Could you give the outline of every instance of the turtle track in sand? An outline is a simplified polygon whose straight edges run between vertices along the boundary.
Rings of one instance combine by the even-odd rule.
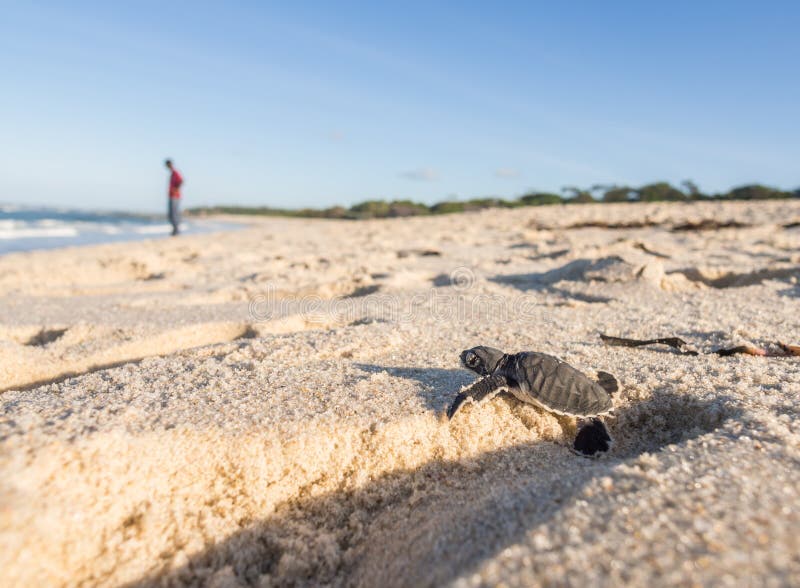
[[[432,422],[401,423],[383,430],[363,431],[350,442],[340,440],[336,450],[347,447],[343,467],[319,475],[313,482],[287,491],[292,497],[277,504],[271,516],[259,519],[223,541],[188,558],[181,566],[163,569],[131,583],[130,587],[237,579],[255,584],[271,579],[283,585],[410,585],[435,586],[466,574],[535,527],[542,525],[622,466],[635,462],[645,449],[651,451],[713,431],[734,413],[687,399],[661,397],[647,403],[623,423],[626,434],[631,434],[648,413],[658,424],[643,428],[645,435],[669,422],[663,435],[646,441],[629,439],[623,455],[576,470],[570,468],[571,455],[562,446],[535,441],[520,441],[474,452],[453,450],[453,446],[481,431],[458,431],[452,440]],[[396,446],[418,444],[415,458],[398,456]],[[395,460],[377,463],[375,457],[390,450]],[[356,483],[348,476],[356,469],[368,475]],[[512,504],[518,519],[509,520],[502,515]],[[479,535],[487,541],[467,544],[463,537]],[[552,496],[544,505],[533,497]],[[504,480],[502,487],[495,487],[495,480]]]
[[[463,411],[452,424],[444,421],[439,408],[450,391],[453,374],[443,370],[387,368],[361,362],[322,362],[296,367],[276,379],[269,366],[259,367],[268,354],[292,351],[302,335],[287,335],[283,342],[267,339],[242,341],[195,350],[96,373],[60,385],[58,396],[44,390],[4,394],[5,408],[13,407],[14,421],[0,421],[11,467],[17,471],[14,487],[3,489],[6,502],[17,506],[15,528],[27,530],[10,554],[34,554],[52,563],[48,576],[25,576],[41,568],[23,559],[13,567],[21,583],[43,581],[56,586],[79,581],[103,585],[179,585],[222,581],[229,575],[254,584],[271,578],[281,584],[366,584],[378,577],[395,586],[402,571],[402,585],[433,585],[451,579],[493,554],[532,525],[543,524],[604,476],[643,453],[712,432],[737,413],[722,400],[702,402],[691,396],[631,390],[643,400],[624,396],[611,425],[621,449],[612,459],[586,465],[565,447],[574,434],[572,422],[505,397]],[[348,394],[361,408],[360,424],[338,425],[325,414],[334,415]],[[529,497],[516,506],[526,515],[516,522],[503,519],[502,510],[520,496]],[[466,533],[490,534],[494,541],[460,546],[458,539]],[[374,390],[387,390],[399,405],[386,414]],[[24,430],[36,453],[14,453],[15,440]],[[49,423],[38,419],[48,405],[71,407]],[[304,373],[316,373],[316,387],[285,387]],[[301,404],[307,412],[322,411],[313,426],[292,416]],[[349,328],[330,341],[339,345],[361,327]],[[70,520],[75,511],[84,513],[79,534]],[[532,498],[544,493],[558,499],[541,504]],[[392,325],[369,325],[390,337]],[[232,398],[226,389],[248,390]],[[85,431],[79,441],[71,441],[77,430]],[[505,480],[496,492],[491,481]]]

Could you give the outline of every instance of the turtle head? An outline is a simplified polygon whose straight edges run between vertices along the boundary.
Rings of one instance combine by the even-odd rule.
[[[501,351],[494,348],[483,346],[479,346],[463,351],[460,355],[460,359],[463,366],[481,376],[491,375],[500,363],[505,354]]]

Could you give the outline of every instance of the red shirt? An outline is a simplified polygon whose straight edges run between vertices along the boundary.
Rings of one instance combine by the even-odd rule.
[[[169,193],[169,198],[173,198],[177,199],[181,197],[180,188],[183,182],[183,179],[181,175],[177,170],[173,168],[170,178],[168,195]]]

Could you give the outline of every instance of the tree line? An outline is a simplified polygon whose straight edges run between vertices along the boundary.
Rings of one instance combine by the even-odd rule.
[[[666,182],[656,182],[637,187],[598,184],[586,189],[570,186],[563,187],[561,194],[546,192],[533,191],[514,199],[506,199],[495,197],[474,198],[467,200],[448,200],[429,205],[409,200],[368,200],[349,207],[336,206],[322,209],[309,208],[287,209],[268,207],[222,206],[200,207],[189,210],[196,214],[241,214],[298,217],[344,219],[386,218],[442,214],[479,210],[487,208],[512,208],[543,205],[588,203],[655,202],[665,201],[676,202],[727,200],[756,200],[800,197],[800,190],[786,191],[758,184],[740,186],[723,193],[709,194],[702,192],[694,182],[687,180],[676,187]]]

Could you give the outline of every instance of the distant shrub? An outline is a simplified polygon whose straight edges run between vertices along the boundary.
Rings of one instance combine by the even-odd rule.
[[[322,216],[325,218],[337,219],[341,219],[348,218],[348,210],[341,206],[334,206],[324,210]]]
[[[573,186],[564,186],[561,191],[566,195],[565,202],[568,203],[591,203],[596,202],[595,198],[592,195],[590,190],[586,190]],[[594,186],[593,189],[601,188],[599,186]]]
[[[707,199],[708,195],[704,194],[699,188],[696,183],[690,180],[683,180],[681,184],[683,191],[686,195],[687,199],[694,200],[700,200]]]
[[[628,202],[635,198],[635,190],[627,186],[611,186],[604,191],[602,198],[603,202]]]
[[[666,182],[656,182],[658,183],[649,184],[634,190],[635,197],[640,201],[646,202],[663,201],[682,201],[687,199],[687,195],[673,186]]]
[[[564,199],[558,194],[542,192],[535,192],[524,195],[518,199],[519,201],[528,206],[534,205],[535,206],[541,205],[560,204],[564,202]]]
[[[465,210],[465,206],[463,202],[453,201],[445,201],[434,204],[431,208],[431,212],[435,214],[444,214],[462,212]]]
[[[430,214],[431,210],[427,205],[407,200],[397,200],[390,203],[389,206],[388,217],[402,217],[424,215]]]
[[[576,195],[564,199],[564,202],[568,204],[597,203],[597,200],[587,191],[579,191]]]
[[[352,205],[349,211],[359,218],[368,218],[387,217],[389,213],[389,203],[381,200],[371,200]]]
[[[464,202],[464,210],[468,211],[471,210],[479,210],[487,208],[510,207],[510,203],[502,199],[493,197],[488,197],[486,198],[481,198],[471,199]]]
[[[752,200],[786,198],[792,197],[792,193],[787,191],[783,191],[757,184],[740,186],[731,190],[726,194],[720,196],[725,199],[744,200]]]

